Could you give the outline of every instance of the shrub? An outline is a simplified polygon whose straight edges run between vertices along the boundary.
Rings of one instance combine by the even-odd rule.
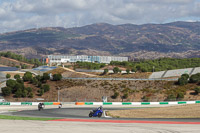
[[[22,92],[22,95],[21,96],[25,98],[26,96],[27,98],[28,92],[25,88]]]
[[[12,89],[9,87],[4,87],[3,86],[2,91],[3,96],[8,96],[12,93]]]
[[[20,98],[21,98],[23,94],[22,89],[18,89],[15,93],[15,97]]]
[[[50,79],[50,75],[49,77],[48,73],[43,73],[42,80],[43,82],[47,82],[45,81]]]
[[[35,97],[34,96],[32,92],[30,93],[29,93],[28,97],[31,98]]]
[[[179,100],[184,98],[184,93],[182,92],[178,92],[177,96],[177,100],[178,98]]]
[[[6,78],[8,79],[12,76],[10,74],[6,74]]]
[[[17,75],[14,75],[15,80],[16,79],[20,79],[20,75],[19,74],[15,74]]]
[[[115,99],[119,96],[119,93],[118,92],[114,92],[114,96],[113,94],[112,98]]]
[[[39,81],[37,86],[40,87],[42,86],[42,83]]]
[[[109,70],[108,69],[104,69],[104,70],[103,74],[107,74]]]
[[[17,83],[24,84],[23,80],[21,79],[17,79],[17,81],[16,79]]]
[[[187,74],[182,74],[181,77],[185,77],[187,80],[189,77],[189,75]]]
[[[128,93],[124,93],[123,98],[123,99],[127,99],[128,97]]]
[[[131,70],[131,72],[136,72],[136,68],[134,66]]]
[[[150,99],[151,98],[147,96],[143,96],[142,98],[143,102],[148,102]]]
[[[40,88],[44,90],[44,92],[46,92],[50,90],[50,86],[46,84],[44,85]]]
[[[178,80],[178,84],[181,85],[186,85],[188,83],[188,79],[187,78],[183,76],[184,77],[180,77]]]
[[[16,81],[11,79],[10,79],[6,81],[6,86],[11,88],[12,89],[15,87],[16,83]]]
[[[12,93],[14,93],[19,89],[23,90],[24,88],[24,84],[21,84],[17,82],[14,88],[12,89]]]
[[[127,74],[131,73],[130,72],[130,70],[128,69],[126,69]]]
[[[27,90],[29,94],[32,92],[32,88],[31,87],[28,87],[24,89]]]
[[[199,94],[200,92],[200,87],[197,87],[194,89],[196,94]]]
[[[169,94],[165,100],[166,101],[176,101],[176,97],[175,94]]]
[[[44,90],[43,89],[39,89],[38,93],[39,91],[39,96],[42,96],[44,94]]]
[[[117,67],[114,67],[113,72],[115,73],[117,73],[121,70]]]
[[[60,74],[54,74],[53,76],[53,80],[56,81],[58,81],[62,79],[62,75]]]
[[[32,77],[32,73],[30,72],[26,72],[23,77],[23,80],[26,81],[31,81]]]

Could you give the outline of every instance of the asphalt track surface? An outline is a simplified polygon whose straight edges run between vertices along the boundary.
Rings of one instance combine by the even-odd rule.
[[[57,108],[49,109],[45,109],[40,111],[36,110],[26,110],[15,112],[9,112],[9,115],[20,116],[37,117],[44,117],[57,118],[66,119],[64,118],[75,119],[83,119],[106,120],[106,119],[113,120],[131,120],[148,121],[163,121],[180,122],[200,122],[200,119],[198,118],[177,118],[140,118],[105,118],[104,116],[100,118],[96,117],[89,118],[88,116],[90,111],[93,109],[96,109],[93,107],[83,107],[79,108],[75,107],[71,107],[69,108],[63,108],[59,109]],[[111,108],[105,107],[104,110],[118,110],[127,109],[138,109],[136,108]]]

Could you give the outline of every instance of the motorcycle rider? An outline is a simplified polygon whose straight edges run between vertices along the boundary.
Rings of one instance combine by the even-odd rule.
[[[96,109],[92,111],[95,113],[97,110],[103,110],[103,107],[101,106]]]
[[[38,107],[39,110],[44,108],[44,103],[40,103],[39,102]]]
[[[58,106],[58,108],[62,108],[62,104],[61,102]]]

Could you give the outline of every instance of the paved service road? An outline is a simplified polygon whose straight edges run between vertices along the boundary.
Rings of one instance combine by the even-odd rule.
[[[34,121],[14,120],[0,120],[0,124],[1,132],[4,133],[24,133],[28,132],[29,133],[199,133],[200,131],[200,126],[198,125],[183,125],[173,124],[175,125],[167,124],[141,124],[133,123],[129,124],[115,123],[102,123],[92,122],[94,123],[88,122],[69,122],[63,121],[65,122],[53,121]]]

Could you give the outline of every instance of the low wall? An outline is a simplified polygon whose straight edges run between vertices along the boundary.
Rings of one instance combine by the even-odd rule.
[[[0,102],[0,105],[37,105],[41,102]],[[46,105],[58,105],[61,103],[59,102],[43,102],[45,106]]]

